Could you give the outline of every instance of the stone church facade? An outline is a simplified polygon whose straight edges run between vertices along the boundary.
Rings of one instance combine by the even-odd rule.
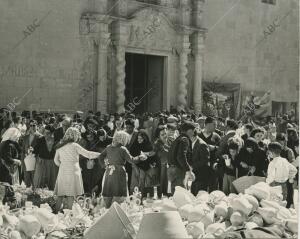
[[[107,14],[91,13],[86,13],[81,16],[80,23],[80,33],[83,46],[87,55],[93,56],[88,63],[93,65],[97,58],[97,68],[92,70],[96,82],[95,95],[96,109],[102,112],[112,111],[121,112],[125,110],[130,110],[133,102],[126,103],[125,87],[125,79],[126,75],[125,68],[126,62],[125,57],[127,53],[151,55],[159,56],[163,58],[163,67],[161,76],[153,75],[147,78],[152,88],[143,88],[145,95],[141,101],[147,98],[148,105],[145,105],[144,110],[155,111],[170,108],[170,104],[180,109],[185,109],[190,106],[194,107],[197,112],[201,112],[201,97],[203,66],[203,55],[205,30],[201,25],[201,19],[203,8],[203,1],[198,0],[192,1],[182,1],[175,5],[173,1],[156,1],[156,4],[149,4],[143,7],[129,1],[121,0],[121,2],[105,1],[106,9],[115,8]],[[188,92],[189,76],[192,80],[193,92]],[[192,101],[188,103],[188,93],[193,95]],[[156,71],[154,66],[148,70]],[[141,100],[137,97],[132,97],[136,100]]]

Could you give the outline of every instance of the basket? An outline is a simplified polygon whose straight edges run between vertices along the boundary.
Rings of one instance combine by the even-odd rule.
[[[240,193],[245,193],[245,189],[246,189],[255,184],[259,182],[265,182],[266,180],[266,178],[265,177],[253,176],[244,176],[239,178],[234,181],[233,180],[233,185],[237,192]]]

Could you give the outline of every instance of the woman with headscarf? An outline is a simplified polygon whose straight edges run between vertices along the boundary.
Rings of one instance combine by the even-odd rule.
[[[66,197],[67,199],[67,209],[71,209],[74,201],[74,198],[84,193],[83,183],[80,166],[79,165],[79,154],[89,159],[93,159],[99,157],[100,153],[86,150],[77,143],[81,139],[81,134],[78,128],[74,127],[67,128],[67,130],[61,142],[57,146],[56,153],[54,159],[55,164],[59,167],[59,170],[55,187],[54,192],[57,197],[56,211],[59,211],[62,205],[63,198]]]
[[[84,192],[89,194],[92,193],[92,189],[96,186],[97,182],[103,177],[103,171],[101,175],[100,171],[102,171],[99,162],[92,159],[88,159],[82,156],[80,158],[80,166],[82,170],[82,175],[84,188]],[[99,139],[97,139],[97,132],[95,131],[87,131],[86,135],[85,136],[85,144],[83,147],[87,150],[101,153],[103,150],[99,149],[98,146]]]
[[[112,139],[114,138],[110,137],[104,129],[101,129],[97,131],[97,136],[98,140],[97,147],[100,153],[101,152],[106,148],[106,147],[112,143]]]
[[[123,202],[128,195],[127,182],[128,179],[125,168],[125,163],[128,162],[132,164],[146,159],[146,157],[140,155],[133,158],[128,151],[125,146],[129,140],[129,135],[124,131],[118,131],[113,138],[112,144],[107,147],[101,154],[99,158],[101,165],[104,165],[105,160],[106,169],[103,182],[103,186],[102,195],[104,199],[107,208],[109,208],[114,201],[119,203]]]
[[[33,152],[36,158],[36,167],[33,181],[35,188],[42,188],[47,187],[51,190],[53,190],[55,185],[56,180],[58,171],[58,169],[53,160],[54,159],[55,151],[54,142],[55,144],[54,137],[54,133],[55,129],[50,125],[46,125],[44,129],[44,133],[42,137],[38,138],[35,146]]]
[[[106,147],[112,143],[112,137],[108,136],[105,130],[104,129],[100,129],[99,131],[98,129],[97,136],[98,140],[96,146],[96,151],[102,153],[106,148]],[[98,196],[101,193],[102,189],[102,184],[103,176],[105,171],[104,169],[105,165],[104,164],[99,166],[101,166],[101,167],[97,172],[98,179],[92,190],[92,194],[93,193],[95,192]],[[115,131],[115,133],[118,132],[120,131]]]
[[[238,177],[254,175],[255,176],[262,176],[262,177],[266,176],[268,166],[268,162],[266,154],[258,145],[257,141],[253,138],[249,137],[245,142],[244,145],[237,156],[236,163],[238,171]]]
[[[153,198],[154,192],[153,187],[159,185],[159,174],[158,168],[157,157],[152,155],[153,148],[148,136],[145,130],[141,130],[138,132],[137,141],[133,145],[131,150],[132,156],[137,156],[143,154],[149,157],[146,161],[140,162],[136,164],[133,164],[132,169],[132,173],[130,189],[133,193],[134,188],[137,186],[142,193],[143,197],[147,196],[148,192]]]
[[[19,137],[20,139],[21,134],[20,130],[16,128],[10,128],[5,131],[5,132],[2,137],[2,140],[0,146],[0,182],[6,182],[10,184],[12,184],[19,183],[18,174],[18,168],[21,164],[20,157],[21,153],[21,149],[18,143]]]
[[[14,125],[13,121],[9,119],[7,119],[4,124],[3,127],[3,129],[1,131],[1,138],[3,138],[3,135],[8,129],[13,127]]]

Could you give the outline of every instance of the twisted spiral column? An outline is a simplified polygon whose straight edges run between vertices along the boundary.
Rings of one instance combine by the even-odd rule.
[[[187,104],[187,99],[186,101],[187,93],[187,83],[188,85],[187,75],[188,71],[187,66],[188,60],[187,53],[188,52],[184,51],[180,54],[180,64],[179,69],[180,71],[178,89],[178,106],[179,110],[181,110],[185,108]]]
[[[124,108],[125,100],[125,63],[126,65],[125,58],[125,48],[121,46],[119,46],[117,47],[116,56],[116,62],[117,60],[116,67],[116,71],[117,75],[116,78],[116,103],[115,101],[116,107],[116,111],[119,113],[121,113],[125,111],[125,106]]]
[[[199,32],[194,34],[193,43],[193,48],[194,62],[194,77],[193,84],[194,82],[193,89],[194,94],[193,97],[193,102],[195,113],[199,114],[202,110],[202,85],[203,65],[204,45],[204,34],[206,33],[199,33]]]

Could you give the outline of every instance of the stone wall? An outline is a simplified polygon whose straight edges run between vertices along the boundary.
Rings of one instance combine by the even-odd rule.
[[[277,0],[276,5],[272,5],[263,3],[259,0],[244,1],[234,0],[210,0],[205,2],[204,25],[208,30],[205,43],[206,48],[205,57],[204,80],[209,81],[215,80],[220,82],[235,83],[240,83],[243,91],[271,91],[271,99],[276,101],[289,102],[293,102],[298,101],[299,87],[299,66],[298,62],[299,46],[299,9],[297,0]]]
[[[86,10],[88,6],[88,0],[58,0],[48,1],[32,0],[20,1],[2,0],[0,3],[0,50],[1,54],[0,59],[0,105],[4,106],[10,103],[14,97],[22,98],[15,110],[19,111],[25,109],[50,110],[54,111],[59,110],[65,111],[75,109],[78,102],[80,79],[83,77],[81,73],[83,65],[78,23],[82,12]],[[26,96],[23,95],[28,92]]]

